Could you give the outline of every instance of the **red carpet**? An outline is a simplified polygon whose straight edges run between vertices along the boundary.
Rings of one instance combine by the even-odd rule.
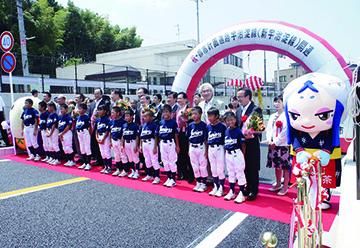
[[[75,167],[53,166],[40,162],[26,161],[25,157],[12,155],[2,157],[18,162],[34,166],[77,176],[86,177],[95,180],[115,185],[151,193],[167,197],[179,199],[212,207],[219,208],[236,212],[240,212],[255,216],[285,223],[289,223],[292,209],[292,199],[296,198],[296,192],[293,188],[286,196],[281,197],[267,190],[270,186],[261,183],[258,197],[255,201],[247,202],[240,204],[236,204],[232,201],[230,202],[226,201],[222,198],[211,197],[206,193],[198,193],[191,190],[195,186],[184,181],[177,181],[177,187],[170,189],[161,185],[153,185],[149,182],[143,182],[140,180],[136,180],[125,178],[114,177],[110,175],[104,175],[99,173],[102,167],[96,167],[90,171],[86,171],[80,170]],[[338,211],[340,198],[339,196],[332,196],[331,202],[333,207],[329,210],[323,212],[323,222],[325,231],[329,231],[332,224]],[[162,175],[162,183],[167,179]]]

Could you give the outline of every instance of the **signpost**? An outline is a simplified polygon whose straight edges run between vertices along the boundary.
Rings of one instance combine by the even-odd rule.
[[[0,36],[0,47],[3,52],[4,50],[4,53],[1,58],[1,66],[4,71],[9,74],[10,91],[11,95],[11,107],[14,103],[14,94],[13,89],[12,72],[15,68],[16,64],[16,59],[14,55],[10,52],[14,45],[14,39],[12,34],[8,31],[4,31]],[[14,151],[16,155],[16,150],[15,139],[13,135],[13,139]]]

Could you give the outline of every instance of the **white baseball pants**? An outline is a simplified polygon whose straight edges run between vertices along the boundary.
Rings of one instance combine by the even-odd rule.
[[[237,150],[232,151],[230,155],[226,150],[225,157],[227,168],[229,175],[229,182],[231,183],[235,183],[237,179],[238,181],[238,185],[245,185],[246,183],[245,172],[244,174],[245,166],[245,162],[243,154],[240,149],[235,149]]]
[[[124,151],[123,153],[121,150],[122,143],[121,145],[121,140],[112,140],[112,145],[114,154],[114,158],[115,162],[119,162],[126,163],[128,162],[127,158]]]
[[[138,164],[140,162],[139,157],[139,151],[135,153],[134,150],[136,146],[136,140],[130,140],[129,144],[125,139],[125,145],[124,150],[125,148],[125,154],[129,162],[135,162],[133,163]]]
[[[157,171],[160,167],[158,160],[158,151],[155,155],[153,152],[155,141],[155,139],[151,139],[150,141],[142,141],[143,155],[144,155],[146,167],[149,168],[153,167]]]
[[[208,176],[207,165],[207,160],[205,156],[205,146],[203,145],[198,145],[198,147],[193,147],[192,143],[191,145],[190,143],[189,150],[189,154],[190,160],[193,170],[195,178],[203,177],[207,177]]]
[[[220,146],[215,146],[213,147],[209,146],[208,151],[208,156],[210,164],[212,175],[214,177],[219,177],[220,180],[224,179],[225,177],[224,169],[225,165],[225,153],[223,145],[218,145]]]
[[[79,142],[80,150],[81,154],[91,155],[91,137],[89,131],[86,129],[85,129],[81,131],[77,131],[77,134]]]
[[[111,159],[111,151],[110,142],[110,138],[108,135],[102,144],[99,143],[99,147],[101,155],[103,159]],[[98,136],[100,137],[98,138],[102,139],[103,139],[103,138],[105,134],[103,134]]]
[[[69,154],[73,153],[72,142],[73,136],[71,130],[67,131],[63,136],[63,140],[61,140],[61,145],[62,143],[63,150],[65,154]]]
[[[24,136],[25,142],[27,147],[34,147],[35,149],[39,147],[37,140],[37,136],[35,134],[34,136],[34,131],[35,127],[31,125],[32,126],[24,126]]]
[[[52,152],[58,152],[60,151],[59,144],[58,129],[55,129],[50,137],[47,137],[47,142],[48,142],[47,144],[49,148],[49,151]]]
[[[178,158],[176,151],[176,146],[174,141],[166,143],[163,141],[160,142],[160,147],[161,159],[164,165],[165,172],[166,171],[177,172],[177,167],[176,162]]]

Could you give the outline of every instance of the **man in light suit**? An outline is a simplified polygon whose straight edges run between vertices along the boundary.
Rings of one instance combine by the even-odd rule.
[[[247,183],[247,187],[246,192],[247,200],[255,200],[258,193],[259,181],[260,159],[260,145],[261,135],[257,134],[252,135],[245,135],[245,147],[246,147],[244,156],[245,160],[245,174]],[[242,117],[246,115],[248,119],[255,111],[262,119],[262,109],[256,106],[252,100],[252,93],[250,89],[246,88],[242,88],[237,92],[237,96],[241,105],[236,112],[237,121],[241,129],[244,124],[242,121]]]
[[[203,99],[204,100],[200,102],[198,106],[202,109],[203,113],[202,115],[202,119],[205,123],[209,124],[207,117],[207,112],[211,107],[215,107],[216,108],[220,111],[220,115],[223,115],[225,112],[225,105],[222,101],[218,100],[215,99],[214,94],[214,90],[213,86],[209,83],[204,83],[199,87],[199,91]]]

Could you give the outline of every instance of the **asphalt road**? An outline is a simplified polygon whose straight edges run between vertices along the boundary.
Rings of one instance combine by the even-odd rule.
[[[221,225],[235,213],[229,211],[210,207],[121,187],[92,180],[91,180],[39,191],[6,199],[0,201],[0,247],[195,247],[210,233]],[[265,231],[273,231],[277,234],[279,241],[279,247],[287,247],[289,225],[252,216],[247,216],[229,235],[222,240],[218,247],[261,247],[261,234]],[[73,176],[15,162],[2,162],[0,166],[0,193],[28,187],[43,184],[74,178]],[[271,182],[273,173],[271,169],[261,168],[261,180]]]

